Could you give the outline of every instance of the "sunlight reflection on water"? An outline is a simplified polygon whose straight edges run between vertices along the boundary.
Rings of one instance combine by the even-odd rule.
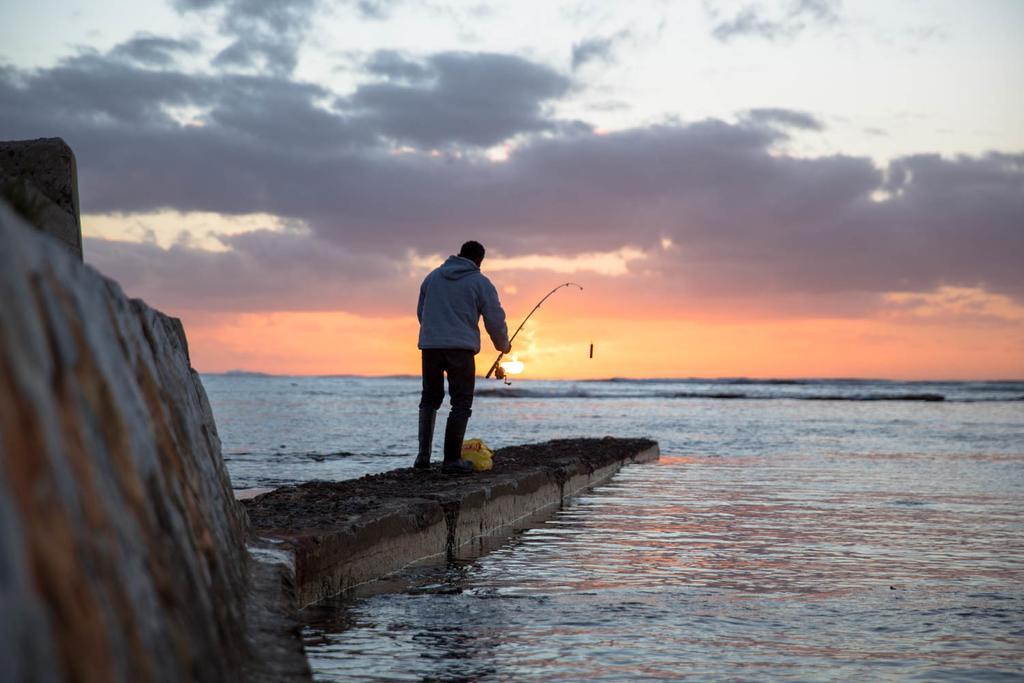
[[[483,558],[409,572],[401,592],[340,601],[304,611],[306,643],[318,680],[380,680],[1024,680],[1024,418],[1024,383],[812,383],[805,385],[682,383],[590,383],[516,382],[521,398],[482,397],[476,401],[470,432],[496,446],[570,436],[648,436],[659,441],[664,454],[659,464],[627,467],[612,481]],[[313,479],[340,479],[409,465],[415,448],[416,379],[228,377],[204,376],[235,487],[270,486]],[[815,392],[835,395],[939,393],[957,399],[945,402],[804,400]],[[670,399],[672,392],[737,392],[737,386],[758,400]]]
[[[1024,535],[1019,526],[1020,497],[986,492],[982,473],[967,471],[963,477],[915,476],[915,459],[898,459],[906,470],[901,478],[879,477],[871,460],[847,459],[822,468],[795,457],[759,463],[752,459],[696,459],[668,456],[659,465],[626,467],[614,480],[489,555],[460,565],[410,573],[410,590],[307,610],[307,646],[319,680],[483,680],[798,679],[822,680],[940,678],[982,680],[1021,675],[1024,646]],[[1024,458],[1006,458],[1019,474]],[[982,470],[993,464],[985,459],[970,462]],[[911,499],[904,484],[916,481]]]

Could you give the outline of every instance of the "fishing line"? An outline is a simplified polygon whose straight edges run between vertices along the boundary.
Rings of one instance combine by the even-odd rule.
[[[576,287],[583,292],[582,286],[576,283],[571,282],[567,282],[557,286],[545,295],[533,308],[520,324],[512,336],[509,341],[510,346],[518,334],[530,318],[540,307],[545,301],[561,288],[572,286]],[[504,373],[499,369],[499,365],[505,353],[501,352],[496,359],[486,374],[485,379],[489,379],[492,374],[496,373],[496,379],[503,379]]]

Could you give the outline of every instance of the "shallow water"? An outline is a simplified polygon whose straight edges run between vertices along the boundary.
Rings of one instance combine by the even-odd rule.
[[[1020,401],[844,401],[783,397],[760,400],[651,398],[644,391],[676,391],[677,387],[636,385],[604,397],[552,395],[579,393],[580,384],[516,383],[539,394],[478,400],[472,424],[494,445],[562,436],[611,434],[656,437],[663,447],[661,463],[624,468],[614,479],[486,556],[443,567],[413,569],[403,577],[401,590],[305,610],[307,646],[318,680],[1021,680],[1024,672],[1024,406]],[[249,452],[228,463],[237,487],[359,473],[407,465],[414,443],[415,381],[204,377],[226,448]],[[916,385],[856,386],[856,391],[931,393]],[[286,406],[256,428],[253,404]],[[296,398],[311,387],[324,391],[323,402]],[[963,385],[947,385],[946,394],[978,392]],[[355,451],[355,455],[315,458],[335,450]],[[302,444],[290,452],[271,442]],[[795,390],[833,392],[835,386]],[[241,395],[249,407],[232,403]]]
[[[478,380],[478,394],[466,438],[481,437],[494,447],[559,438],[597,436],[650,437],[659,441],[663,451],[685,455],[770,457],[792,453],[874,455],[911,454],[1019,454],[1024,452],[1024,383],[902,383],[849,381],[790,384],[743,381],[621,381],[587,382],[517,381],[511,388],[494,381]],[[415,453],[419,382],[418,378],[280,377],[246,374],[203,376],[235,488],[273,486],[315,479],[343,479],[410,465]],[[886,400],[887,396],[943,395],[945,402]],[[691,398],[694,393],[713,395],[743,393],[753,399]],[[438,431],[442,431],[447,407],[438,415]],[[841,394],[844,400],[822,400]]]

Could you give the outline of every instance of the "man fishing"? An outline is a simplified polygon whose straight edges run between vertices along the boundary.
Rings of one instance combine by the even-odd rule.
[[[424,279],[420,289],[417,311],[420,327],[418,346],[422,355],[422,393],[419,408],[419,449],[414,465],[417,469],[429,469],[436,414],[444,399],[444,377],[447,373],[451,407],[444,438],[442,472],[452,474],[473,472],[473,465],[461,459],[461,451],[473,400],[475,380],[475,356],[480,350],[479,318],[483,315],[485,327],[497,351],[508,353],[511,349],[505,315],[494,286],[480,269],[486,250],[478,241],[467,241],[462,246],[458,255],[451,256]]]

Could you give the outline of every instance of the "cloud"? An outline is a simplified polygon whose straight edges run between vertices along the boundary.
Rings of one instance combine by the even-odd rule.
[[[1005,296],[989,294],[983,290],[970,288],[940,287],[933,292],[925,293],[890,292],[883,296],[887,317],[895,319],[906,318],[919,321],[939,322],[954,325],[968,321],[978,324],[1024,323],[1024,307]]]
[[[690,305],[683,301],[744,301],[748,307],[776,310],[817,306],[816,312],[837,316],[862,313],[888,291],[928,292],[944,286],[976,287],[1024,300],[1024,280],[1018,268],[1024,249],[1018,218],[1024,214],[1022,157],[959,158],[913,157],[899,160],[883,172],[866,159],[835,157],[807,160],[769,155],[763,133],[715,121],[686,126],[634,131],[562,141],[539,140],[504,163],[488,168],[476,162],[436,162],[399,166],[377,158],[336,184],[338,195],[328,196],[329,180],[305,176],[310,192],[322,194],[314,207],[293,207],[311,222],[312,234],[291,239],[318,244],[315,253],[330,254],[322,245],[331,245],[376,259],[387,254],[401,263],[403,247],[430,254],[471,236],[510,256],[546,255],[550,261],[629,247],[646,252],[645,258],[623,264],[630,280],[594,289],[605,301],[637,311],[636,295],[655,309]],[[308,306],[364,306],[358,301],[326,297],[332,289],[312,286],[317,280],[345,292],[351,275],[341,260],[301,287],[284,288],[299,301],[286,305],[287,296],[275,289],[266,299],[257,294],[289,270],[248,251],[252,264],[249,305]],[[390,310],[401,310],[403,295],[386,269],[360,274],[358,282],[384,285],[366,299]],[[218,264],[210,277],[231,279],[223,286],[202,282],[228,301],[239,278]],[[175,274],[202,269],[178,262],[155,293],[175,288]],[[502,271],[501,282],[527,285],[538,277]],[[544,266],[543,258],[512,259],[513,268]],[[872,201],[871,194],[887,183],[894,195],[885,202]],[[111,273],[123,268],[124,256],[110,260]]]
[[[490,53],[447,52],[434,55],[421,63],[407,60],[392,52],[376,53],[369,61],[370,73],[386,76],[389,80],[361,85],[353,94],[338,101],[341,107],[354,110],[389,138],[429,149],[456,144],[490,147],[518,134],[556,129],[561,124],[547,116],[543,105],[567,94],[571,86],[570,79],[548,67],[514,56]]]
[[[432,71],[427,65],[408,58],[396,50],[380,50],[373,53],[364,63],[364,69],[369,74],[396,81],[405,81],[415,83],[429,80],[432,75]]]
[[[611,35],[591,37],[573,45],[571,53],[571,67],[574,72],[586,64],[595,61],[609,62],[613,58],[614,50],[618,43],[629,35],[627,31],[621,31]]]
[[[233,41],[213,58],[212,65],[225,70],[245,69],[255,73],[287,75],[293,72],[298,62],[298,53],[308,32],[313,24],[316,12],[324,5],[320,0],[172,0],[172,5],[181,13],[196,12],[219,13],[219,31]],[[404,0],[345,0],[339,4],[352,8],[359,18],[371,20],[385,20]]]
[[[311,23],[312,14],[318,0],[174,0],[173,4],[180,12],[207,11],[217,8],[222,11],[219,26],[221,33],[234,40],[213,59],[214,66],[232,68],[251,68],[258,71],[284,75],[292,73],[297,63],[297,54],[303,38]]]
[[[91,141],[107,135],[128,139],[137,134],[168,145],[172,156],[195,152],[194,145],[210,144],[231,158],[242,160],[247,153],[275,149],[286,155],[314,153],[318,155],[400,141],[429,149],[466,145],[486,148],[521,134],[571,129],[588,130],[585,125],[550,118],[545,106],[566,94],[571,86],[569,78],[547,67],[516,57],[486,53],[441,53],[419,62],[382,52],[371,57],[368,72],[385,80],[362,84],[352,93],[341,97],[315,84],[299,82],[279,74],[191,73],[168,69],[154,71],[123,60],[124,53],[138,51],[134,39],[105,54],[90,52],[62,60],[55,68],[27,71],[9,68],[0,73],[1,110],[12,136],[80,127]],[[193,123],[204,127],[187,133],[180,130],[176,110],[190,109]],[[120,156],[113,148],[108,156]]]
[[[798,159],[776,151],[787,126],[814,126],[813,114],[763,109],[734,123],[715,120],[642,127],[601,135],[566,130],[544,110],[572,86],[564,75],[518,57],[448,52],[419,59],[380,57],[377,78],[346,97],[279,75],[197,74],[142,68],[115,56],[89,53],[41,70],[0,69],[0,128],[13,138],[61,134],[77,152],[83,210],[88,213],[176,210],[237,214],[268,213],[308,227],[303,231],[250,231],[224,238],[226,252],[91,239],[85,258],[157,305],[203,306],[219,310],[407,310],[411,256],[449,252],[468,237],[480,240],[519,266],[500,272],[501,282],[527,293],[539,274],[529,268],[595,254],[644,254],[644,258],[620,259],[629,279],[587,270],[598,300],[626,311],[676,309],[698,302],[738,302],[767,311],[796,310],[813,299],[836,315],[867,310],[890,292],[930,293],[944,287],[973,288],[1024,302],[1024,230],[1024,155],[995,153],[972,157],[906,156],[880,168],[869,158],[838,155]],[[493,163],[474,150],[514,136],[516,141],[505,162]],[[191,107],[201,125],[182,125],[173,110]],[[393,139],[414,141],[423,151],[399,154]],[[432,146],[453,146],[438,157],[426,152]],[[419,64],[427,76],[404,70]]]
[[[778,12],[767,11],[763,3],[746,5],[728,19],[722,19],[718,11],[709,3],[705,1],[705,11],[713,19],[712,36],[723,42],[742,37],[757,37],[770,41],[791,39],[813,26],[824,27],[833,25],[840,20],[840,0],[789,0]]]
[[[584,273],[594,273],[610,276],[623,276],[629,274],[630,262],[646,258],[644,252],[634,248],[627,247],[616,251],[599,253],[579,253],[570,257],[538,254],[509,257],[498,255],[489,255],[486,260],[488,272],[517,271],[540,271],[569,274]],[[433,268],[444,258],[439,254],[433,254],[429,256],[415,256],[412,260],[413,265],[428,271]]]
[[[195,310],[229,312],[281,310],[345,310],[371,316],[412,312],[414,308],[402,311],[403,293],[418,286],[418,280],[413,282],[402,260],[383,255],[370,255],[353,252],[335,243],[305,233],[256,230],[222,238],[229,251],[209,251],[180,244],[162,248],[154,244],[100,239],[85,239],[90,263],[106,274],[115,274],[121,285],[135,296],[141,296],[171,310]]]
[[[404,1],[402,0],[356,0],[355,6],[359,14],[363,17],[368,19],[383,20],[389,18],[394,10]]]
[[[793,128],[805,130],[820,131],[824,129],[824,125],[821,120],[809,113],[781,108],[754,108],[747,113],[747,119],[753,122],[768,125],[777,125],[784,128]]]
[[[219,145],[228,145],[242,152],[253,151],[254,146],[278,150],[280,154],[289,157],[299,154],[329,153],[374,144],[375,131],[352,117],[318,104],[321,100],[331,97],[331,93],[316,85],[272,78],[239,76],[217,78],[219,89],[214,96],[206,100],[206,129],[211,137],[217,137]]]
[[[183,106],[211,97],[213,82],[209,78],[192,76],[177,71],[145,69],[123,60],[118,45],[109,56],[90,51],[62,60],[53,68],[30,71],[7,68],[0,76],[0,107],[10,136],[21,136],[25,128],[54,132],[76,127],[95,128],[118,124],[151,128],[171,122],[168,107]]]
[[[147,66],[158,67],[167,67],[173,65],[178,55],[190,53],[198,48],[198,43],[194,40],[184,40],[141,33],[118,45],[111,52],[111,56],[122,57],[130,61]]]

